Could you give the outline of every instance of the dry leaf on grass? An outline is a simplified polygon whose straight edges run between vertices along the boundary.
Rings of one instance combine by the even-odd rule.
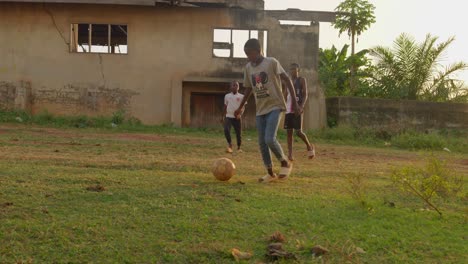
[[[327,254],[329,251],[328,249],[319,245],[315,246],[311,249],[312,254],[317,257]]]
[[[233,248],[231,251],[232,256],[234,257],[236,261],[245,260],[250,259],[252,257],[252,253],[247,252],[243,252],[236,248]]]
[[[285,242],[285,240],[286,240],[284,236],[281,232],[277,231],[275,232],[270,236],[269,241],[272,242]]]

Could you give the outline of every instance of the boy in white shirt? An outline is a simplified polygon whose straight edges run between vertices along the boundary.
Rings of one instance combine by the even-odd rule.
[[[239,107],[245,95],[238,93],[239,87],[239,83],[236,81],[231,81],[230,87],[231,93],[226,94],[224,100],[224,108],[221,122],[222,121],[224,124],[224,132],[228,145],[226,152],[231,154],[233,151],[232,147],[231,132],[231,126],[234,127],[235,132],[237,141],[237,148],[238,152],[242,152],[241,147],[242,142],[241,117],[242,112],[236,116],[235,112]]]

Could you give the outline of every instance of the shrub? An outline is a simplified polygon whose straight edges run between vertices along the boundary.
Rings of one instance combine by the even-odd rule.
[[[122,124],[124,122],[125,118],[125,111],[123,110],[119,110],[115,112],[114,112],[112,116],[112,123],[117,124]]]
[[[35,123],[43,125],[44,124],[50,124],[54,120],[54,116],[46,110],[44,110],[38,114],[33,116],[32,121]]]
[[[434,157],[430,157],[425,167],[423,168],[417,168],[410,166],[395,170],[392,174],[392,179],[394,183],[400,190],[413,195],[423,200],[428,205],[435,210],[442,216],[441,210],[434,204],[433,200],[438,197],[446,199],[463,193],[463,178],[449,170],[444,162]]]
[[[402,148],[413,149],[420,150],[418,149],[437,150],[441,150],[447,146],[447,142],[445,138],[438,134],[434,133],[422,134],[424,133],[407,132],[403,133],[393,137],[391,141],[392,145]]]
[[[355,136],[355,131],[352,127],[348,126],[339,126],[335,127],[322,130],[319,135],[321,138],[329,140],[338,140],[343,141],[350,140],[354,140]]]
[[[346,187],[347,192],[351,195],[351,197],[357,201],[362,205],[365,206],[367,203],[367,191],[368,185],[366,181],[364,179],[361,174],[355,173],[351,173],[345,177],[347,182]]]

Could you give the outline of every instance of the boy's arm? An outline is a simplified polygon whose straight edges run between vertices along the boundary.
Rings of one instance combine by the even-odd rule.
[[[286,101],[287,99],[287,90],[285,82],[282,80],[281,79],[282,89],[283,95],[285,99]]]
[[[305,78],[301,78],[301,84],[303,89],[302,90],[303,101],[301,106],[302,108],[303,110],[306,104],[306,102],[308,98],[308,92],[307,83]]]
[[[221,123],[223,123],[227,112],[227,106],[225,103],[224,106],[223,111],[221,119]]]
[[[290,94],[292,98],[296,98],[296,95],[294,87],[290,78],[289,77],[286,73],[281,73],[280,76],[282,81],[284,81]],[[296,115],[298,115],[302,113],[303,111],[303,109],[298,105],[297,100],[290,100],[292,101],[294,110]]]
[[[248,102],[247,100],[244,104],[244,105],[241,110],[240,112],[239,119],[242,114],[243,116],[243,114],[245,110],[245,106]],[[244,95],[243,100],[245,97]]]
[[[244,110],[244,107],[246,103],[250,97],[252,93],[252,88],[250,87],[245,87],[244,95],[243,99],[240,104],[239,108],[235,111],[235,115],[236,117],[242,114]]]

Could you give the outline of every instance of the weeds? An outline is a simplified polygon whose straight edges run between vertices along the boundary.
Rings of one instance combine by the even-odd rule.
[[[119,110],[115,112],[114,112],[111,118],[112,123],[117,125],[122,124],[125,120],[125,111],[123,110]]]
[[[465,131],[453,130],[446,130],[427,132],[427,133],[412,131],[398,132],[394,132],[376,128],[362,128],[347,126],[338,126],[314,131],[310,133],[312,141],[324,141],[336,143],[341,143],[351,145],[384,146],[390,146],[402,149],[416,150],[449,151],[464,153],[468,153],[468,136]]]
[[[367,189],[367,184],[363,178],[361,174],[355,173],[347,175],[346,177],[347,183],[347,190],[351,197],[357,201],[362,205],[365,206],[367,203],[367,193],[366,195]]]
[[[408,132],[404,132],[404,133],[394,136],[391,141],[393,145],[401,148],[414,149],[418,150],[423,149],[435,150],[436,149],[440,150],[447,146],[448,144],[445,138],[439,134],[433,133],[423,134],[425,133]]]
[[[36,115],[31,115],[23,111],[0,111],[0,122],[11,123],[16,123],[33,124],[47,126],[64,127],[87,128],[108,128],[112,127],[112,124],[119,125],[129,128],[133,127],[137,128],[141,128],[145,127],[140,120],[134,117],[125,118],[125,111],[121,110],[114,113],[109,117],[104,116],[92,117],[82,115],[76,116],[55,116],[47,111],[44,111]]]
[[[438,197],[446,199],[450,197],[456,196],[463,191],[463,178],[450,171],[444,162],[434,157],[430,157],[425,167],[423,168],[417,168],[410,166],[397,170],[392,173],[392,179],[395,185],[402,190],[419,198],[425,202],[429,206],[436,211],[442,216],[442,210],[435,204],[434,200]]]

